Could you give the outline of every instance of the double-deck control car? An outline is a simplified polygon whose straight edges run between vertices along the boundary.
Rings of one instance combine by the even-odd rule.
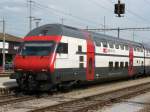
[[[81,82],[93,82],[98,81],[118,79],[122,78],[133,77],[139,75],[144,75],[150,73],[150,47],[144,44],[117,38],[110,36],[92,32],[72,27],[59,24],[47,24],[32,30],[23,40],[22,46],[20,48],[20,52],[16,55],[13,63],[14,65],[14,69],[15,73],[10,76],[16,80],[20,88],[24,90],[49,90],[53,88],[60,87],[65,85],[67,86]]]

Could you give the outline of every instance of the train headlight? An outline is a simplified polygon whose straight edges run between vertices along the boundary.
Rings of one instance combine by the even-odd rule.
[[[49,70],[45,69],[42,69],[42,72],[47,72]]]
[[[23,71],[23,69],[16,69],[16,71]]]

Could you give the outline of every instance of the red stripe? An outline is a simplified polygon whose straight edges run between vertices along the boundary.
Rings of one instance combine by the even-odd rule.
[[[131,46],[129,50],[129,63],[128,72],[129,76],[133,76],[134,74],[134,66],[133,68],[134,56],[133,47]]]
[[[25,37],[24,40],[25,41],[54,41],[59,42],[61,37],[62,36],[27,36],[29,37]]]
[[[86,67],[87,65],[86,72],[86,79],[89,80],[94,80],[95,68],[95,48],[94,43],[91,37],[90,33],[84,31],[84,33],[83,31],[87,44],[87,60]]]

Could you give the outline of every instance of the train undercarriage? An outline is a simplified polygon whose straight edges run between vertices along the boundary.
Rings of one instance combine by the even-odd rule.
[[[33,92],[38,91],[56,91],[54,90],[62,91],[66,91],[70,90],[70,89],[73,85],[77,84],[77,81],[70,81],[64,82],[54,83],[56,84],[52,83],[52,81],[50,75],[51,74],[45,73],[40,73],[36,74],[30,73],[17,73],[13,74],[9,77],[12,79],[16,79],[16,81],[18,85],[19,88],[18,89],[22,91],[31,91],[29,92],[35,91]]]

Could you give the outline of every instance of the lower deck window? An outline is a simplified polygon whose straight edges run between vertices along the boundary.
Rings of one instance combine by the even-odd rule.
[[[84,68],[84,64],[82,63],[80,63],[79,66],[79,68]]]
[[[120,62],[120,68],[124,68],[124,62]]]
[[[125,68],[128,68],[128,62],[125,62]]]
[[[80,62],[83,62],[84,61],[84,57],[82,56],[80,56]]]
[[[119,62],[115,62],[115,69],[118,69],[119,67]]]
[[[112,70],[113,66],[113,62],[109,62],[109,68],[111,68]]]

